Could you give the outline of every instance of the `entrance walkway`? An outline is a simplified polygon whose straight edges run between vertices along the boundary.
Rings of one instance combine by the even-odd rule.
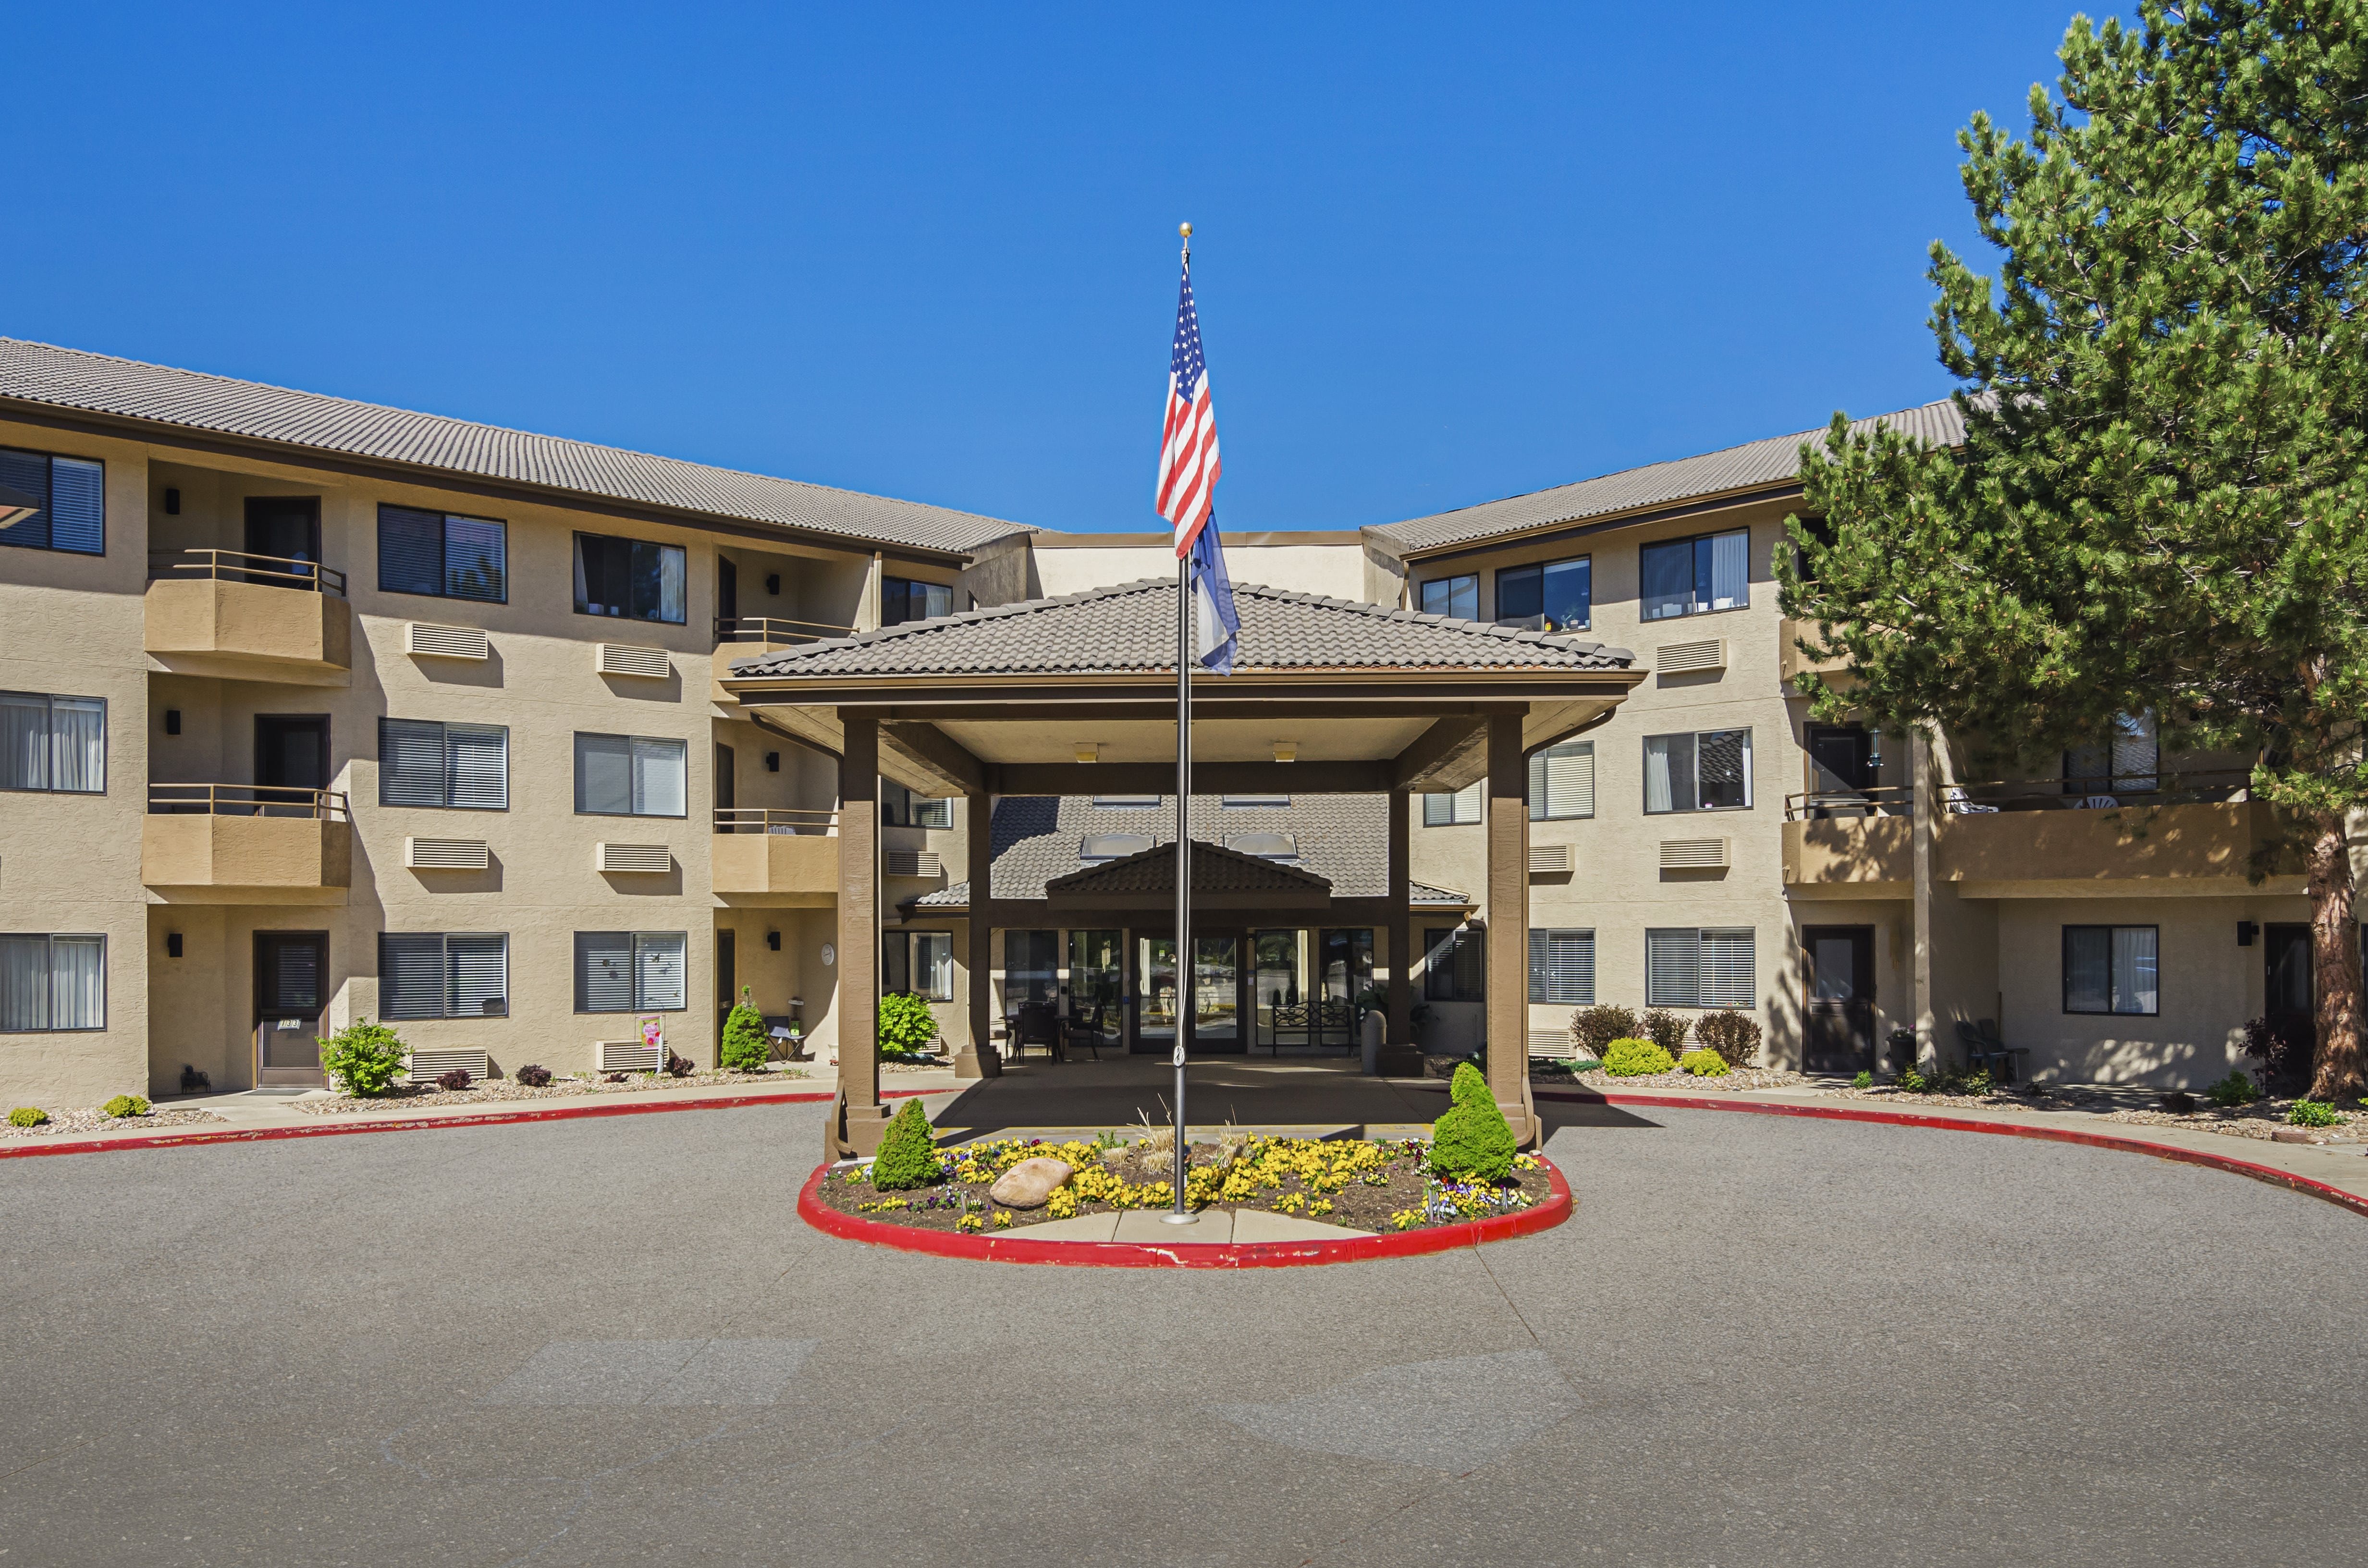
[[[1353,1057],[1201,1056],[1189,1067],[1187,1115],[1191,1128],[1212,1134],[1223,1124],[1295,1136],[1422,1136],[1445,1106],[1443,1081],[1367,1077]],[[1167,1123],[1173,1094],[1173,1068],[1164,1056],[1134,1055],[1064,1063],[1008,1063],[999,1078],[976,1080],[934,1115],[938,1126],[956,1140],[1130,1128]]]

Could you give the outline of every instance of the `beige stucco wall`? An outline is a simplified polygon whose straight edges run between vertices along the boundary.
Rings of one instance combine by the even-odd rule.
[[[1292,542],[1262,542],[1259,535],[1228,536],[1224,545],[1227,570],[1234,581],[1352,599],[1365,598],[1364,551],[1357,534],[1342,533],[1336,536],[1281,536]],[[1036,595],[1053,597],[1148,578],[1173,580],[1178,567],[1171,549],[1153,536],[1084,536],[1091,540],[1117,538],[1127,541],[1071,544],[1056,534],[1040,533],[1035,537],[1031,573]]]

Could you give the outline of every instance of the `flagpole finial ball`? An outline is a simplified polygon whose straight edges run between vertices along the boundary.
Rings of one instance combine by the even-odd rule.
[[[1189,240],[1191,236],[1193,231],[1190,222],[1185,222],[1179,225],[1179,235],[1184,239]]]

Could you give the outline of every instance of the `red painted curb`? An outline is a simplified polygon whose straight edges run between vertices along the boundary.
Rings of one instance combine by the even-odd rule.
[[[148,1136],[38,1143],[27,1141],[0,1143],[0,1159],[395,1131],[414,1131],[573,1119],[736,1108],[741,1106],[828,1102],[836,1098],[835,1091],[795,1091],[714,1096],[655,1103],[596,1104],[436,1118],[335,1123],[314,1126],[155,1133]],[[882,1099],[959,1092],[953,1089],[901,1089],[882,1091]]]
[[[1548,1199],[1515,1213],[1421,1230],[1317,1241],[1161,1246],[1148,1244],[1034,1240],[1019,1234],[946,1233],[918,1230],[844,1213],[820,1202],[815,1195],[830,1165],[818,1166],[801,1191],[797,1211],[810,1225],[831,1235],[904,1251],[1007,1263],[1116,1267],[1248,1268],[1324,1265],[1440,1253],[1549,1230],[1569,1217],[1573,1208],[1572,1193],[1561,1171],[1540,1157],[1552,1180]]]
[[[1743,1112],[2025,1137],[2142,1154],[2223,1170],[2325,1200],[2360,1214],[2368,1215],[2368,1198],[2317,1180],[2236,1157],[2156,1142],[2140,1138],[2058,1128],[1982,1121],[1932,1113],[1737,1101],[1719,1097],[1607,1094],[1587,1091],[1533,1089],[1535,1097],[1586,1103]]]

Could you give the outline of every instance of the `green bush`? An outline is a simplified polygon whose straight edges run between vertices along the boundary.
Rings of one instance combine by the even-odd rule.
[[[1871,1088],[1873,1084],[1873,1076],[1870,1071],[1861,1070],[1852,1080],[1853,1086],[1861,1089]]]
[[[1668,1073],[1675,1070],[1675,1063],[1668,1050],[1654,1040],[1631,1037],[1610,1042],[1603,1055],[1603,1070],[1611,1076],[1632,1076]]]
[[[1570,1026],[1573,1040],[1582,1054],[1600,1059],[1612,1040],[1634,1036],[1639,1030],[1635,1014],[1628,1008],[1606,1005],[1574,1011]]]
[[[1897,1076],[1897,1087],[1903,1092],[1920,1095],[1933,1091],[1933,1085],[1917,1067],[1910,1063],[1900,1067]]]
[[[46,1112],[38,1108],[28,1107],[19,1107],[9,1111],[8,1119],[10,1126],[20,1128],[29,1128],[44,1124],[50,1119]]]
[[[1728,1075],[1731,1070],[1725,1057],[1713,1049],[1699,1048],[1685,1052],[1679,1061],[1678,1066],[1687,1074],[1700,1077],[1713,1077]]]
[[[877,1013],[877,1038],[881,1052],[891,1056],[915,1054],[926,1049],[938,1036],[938,1023],[926,1000],[912,993],[892,993],[880,996]]]
[[[753,1005],[751,987],[741,987],[741,999],[730,1011],[723,1028],[720,1051],[720,1065],[729,1070],[746,1072],[762,1071],[770,1055],[770,1045],[761,1015]]]
[[[1469,1062],[1458,1063],[1451,1083],[1451,1108],[1433,1124],[1429,1166],[1436,1174],[1458,1179],[1492,1183],[1501,1180],[1509,1170],[1516,1150],[1516,1140],[1482,1073]]]
[[[106,1115],[114,1118],[136,1118],[148,1114],[151,1108],[149,1102],[142,1096],[128,1095],[119,1095],[107,1101],[101,1108]]]
[[[2244,1105],[2260,1098],[2261,1091],[2252,1078],[2240,1071],[2232,1069],[2227,1075],[2209,1086],[2205,1093],[2214,1105],[2229,1108]]]
[[[1691,1020],[1687,1015],[1667,1009],[1652,1008],[1645,1011],[1638,1021],[1643,1034],[1664,1051],[1673,1061],[1680,1053],[1691,1027]]]
[[[368,1020],[358,1020],[321,1043],[323,1072],[347,1094],[363,1097],[373,1097],[386,1094],[404,1067],[404,1045],[393,1029]]]
[[[876,1189],[899,1190],[935,1185],[943,1177],[943,1162],[936,1148],[933,1130],[917,1097],[906,1097],[882,1136],[871,1169],[871,1182]]]
[[[1713,1051],[1730,1067],[1748,1067],[1758,1054],[1763,1035],[1758,1020],[1733,1009],[1721,1008],[1705,1013],[1693,1026],[1693,1036],[1700,1046]]]
[[[2303,1127],[2325,1128],[2340,1125],[2343,1119],[2333,1104],[2305,1098],[2296,1100],[2289,1111],[2286,1119],[2289,1124]]]

